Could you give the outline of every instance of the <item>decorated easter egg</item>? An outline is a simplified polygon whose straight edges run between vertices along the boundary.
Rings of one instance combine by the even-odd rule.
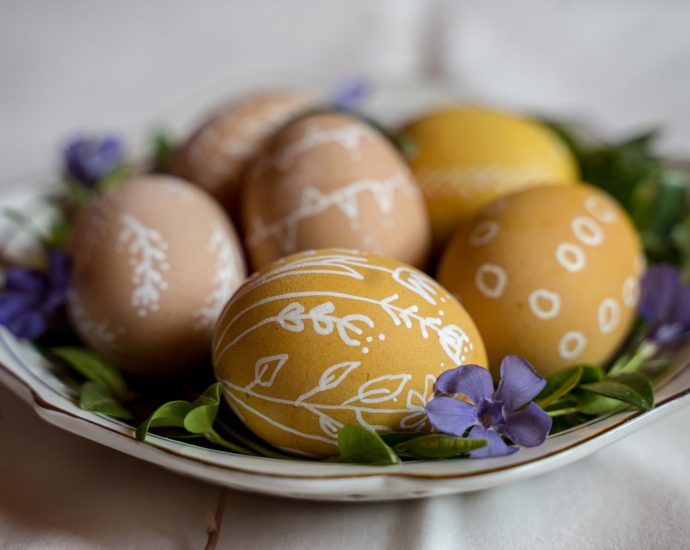
[[[329,113],[313,115],[298,119],[275,134],[263,153],[248,171],[242,199],[242,216],[249,259],[252,266],[257,269],[278,258],[302,250],[330,247],[346,247],[386,255],[416,266],[424,265],[429,254],[430,234],[428,216],[423,198],[402,158],[390,143],[375,129],[353,117],[342,114]]]
[[[213,326],[226,302],[244,280],[245,266],[234,229],[220,205],[199,188],[172,177],[147,175],[135,177],[96,201],[79,218],[71,245],[73,261],[73,280],[68,306],[75,329],[86,343],[104,356],[131,373],[154,375],[177,372],[209,356]]]
[[[480,108],[458,107],[438,111],[421,117],[404,128],[405,135],[411,140],[413,152],[410,162],[414,174],[426,198],[430,213],[434,242],[437,248],[446,243],[453,230],[459,223],[469,219],[483,207],[505,193],[540,184],[569,183],[577,180],[578,173],[574,159],[559,137],[544,126],[529,120],[497,111]]]
[[[291,453],[324,456],[337,454],[336,437],[341,426],[355,424],[380,431],[415,431],[428,429],[424,407],[432,395],[436,377],[446,370],[467,362],[486,366],[485,349],[473,321],[453,297],[435,281],[410,266],[388,258],[357,251],[328,249],[298,253],[274,262],[249,278],[233,297],[218,320],[213,342],[213,361],[216,377],[223,384],[225,399],[250,430],[268,442]]]
[[[177,151],[171,163],[171,172],[182,178],[200,185],[227,206],[234,209],[237,204],[242,169],[249,158],[256,154],[268,136],[291,118],[309,107],[311,100],[306,95],[292,92],[274,92],[253,95],[242,100],[230,103],[207,118]]]
[[[458,230],[442,256],[438,280],[458,297],[477,324],[485,342],[492,369],[497,369],[504,355],[515,354],[525,357],[545,376],[571,364],[602,364],[614,353],[625,338],[634,320],[639,291],[639,278],[644,265],[640,240],[625,212],[612,198],[598,189],[585,185],[536,187],[503,197],[487,207],[466,226]]]

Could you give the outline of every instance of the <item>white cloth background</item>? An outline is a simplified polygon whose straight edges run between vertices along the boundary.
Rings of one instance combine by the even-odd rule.
[[[56,145],[65,135],[84,128],[128,129],[230,76],[249,73],[306,74],[334,84],[354,74],[391,82],[420,78],[451,82],[467,97],[524,108],[587,118],[612,135],[662,122],[666,131],[662,149],[675,156],[690,158],[690,4],[682,1],[487,1],[318,1],[188,2],[180,1],[118,2],[3,0],[0,8],[0,182],[49,168],[56,160]],[[330,504],[295,502],[231,491],[219,546],[245,549],[372,548],[427,549],[464,548],[690,548],[690,409],[686,409],[578,463],[534,479],[475,494],[389,504]],[[0,387],[0,548],[201,548],[205,542],[205,514],[214,509],[219,489],[163,471],[52,428],[5,389]]]

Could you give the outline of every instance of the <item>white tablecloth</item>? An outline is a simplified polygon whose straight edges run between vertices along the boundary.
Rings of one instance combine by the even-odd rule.
[[[453,81],[466,95],[526,108],[588,116],[610,133],[661,121],[667,130],[664,150],[690,158],[690,4],[679,1],[568,1],[474,2],[396,0],[332,2],[300,0],[289,2],[104,2],[4,0],[0,12],[0,182],[51,166],[58,141],[75,129],[127,129],[231,75],[250,72],[308,74],[334,83],[353,75],[371,75],[391,81],[422,77]],[[690,409],[686,409],[580,462],[538,478],[475,494],[388,504],[329,504],[290,501],[229,491],[220,540],[221,548],[263,549],[352,548],[440,549],[451,548],[690,548]],[[169,473],[50,427],[4,388],[0,388],[0,547],[5,548],[202,548],[206,541],[206,514],[215,509],[220,489]]]

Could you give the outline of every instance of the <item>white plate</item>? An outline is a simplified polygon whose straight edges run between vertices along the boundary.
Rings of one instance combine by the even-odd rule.
[[[649,412],[623,412],[608,416],[551,437],[540,447],[522,450],[508,457],[475,460],[467,459],[407,462],[398,466],[380,467],[258,458],[201,448],[159,436],[150,436],[151,445],[139,443],[134,437],[132,427],[118,420],[81,410],[77,404],[77,387],[69,378],[69,374],[61,371],[36,352],[30,344],[18,341],[0,326],[0,381],[29,403],[40,416],[53,425],[109,447],[180,473],[232,488],[287,497],[335,501],[368,501],[416,498],[484,489],[542,474],[573,462],[616,441],[690,403],[690,358],[690,345],[677,355],[672,371],[677,373],[656,389],[657,406]],[[11,206],[30,213],[35,224],[45,220],[48,215],[41,198],[47,179],[29,178],[0,188],[0,207]],[[446,91],[410,92],[410,96],[381,93],[373,97],[369,112],[388,109],[395,103],[398,116],[405,116],[427,103],[437,104],[450,97]],[[158,119],[169,120],[178,131],[187,126],[194,107]],[[26,257],[28,241],[15,238],[8,250],[14,254]],[[0,219],[0,238],[6,238],[11,227]],[[143,136],[151,125],[142,125],[139,134]],[[207,99],[194,104],[213,105]]]

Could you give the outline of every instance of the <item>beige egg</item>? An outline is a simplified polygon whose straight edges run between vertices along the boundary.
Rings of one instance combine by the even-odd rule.
[[[71,246],[74,268],[69,310],[75,329],[87,344],[128,372],[149,375],[161,375],[180,371],[209,356],[213,326],[224,305],[244,279],[245,266],[235,232],[223,209],[206,193],[194,186],[172,177],[147,175],[134,177],[90,206],[78,219]]]
[[[171,172],[182,178],[200,185],[233,211],[236,207],[240,188],[241,173],[246,161],[259,150],[267,137],[290,119],[309,107],[312,101],[307,95],[294,92],[272,92],[252,95],[242,100],[230,103],[207,118],[176,152],[171,163]]]
[[[424,266],[428,258],[430,242],[430,226],[423,198],[402,158],[391,144],[375,129],[353,117],[342,114],[329,113],[309,116],[299,119],[275,134],[264,153],[255,162],[248,171],[242,202],[242,218],[250,263],[255,270],[278,258],[302,250],[330,247],[344,247],[382,254],[419,267]]]
[[[424,407],[433,394],[434,381],[443,371],[468,362],[486,366],[484,346],[473,321],[452,296],[436,282],[410,266],[391,259],[357,251],[332,249],[302,252],[272,263],[251,277],[234,296],[219,319],[213,341],[213,360],[216,377],[223,384],[225,399],[250,430],[268,442],[291,453],[325,457],[337,454],[336,436],[344,424],[357,424],[379,431],[429,430]]]
[[[438,276],[440,283],[457,295],[478,326],[487,348],[491,367],[496,372],[504,355],[517,354],[529,360],[541,374],[548,375],[571,364],[602,364],[620,347],[634,320],[639,291],[639,279],[644,264],[640,240],[627,215],[613,199],[598,189],[585,185],[534,187],[506,196],[487,207],[465,227],[458,230],[443,255]]]

